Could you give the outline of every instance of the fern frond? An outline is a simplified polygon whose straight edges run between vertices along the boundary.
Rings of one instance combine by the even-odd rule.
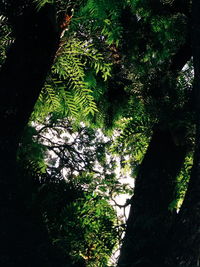
[[[92,44],[87,41],[81,41],[76,38],[73,38],[67,41],[64,45],[61,46],[56,58],[49,77],[43,89],[39,99],[40,103],[36,106],[40,109],[42,107],[42,103],[47,106],[43,109],[41,111],[43,115],[48,111],[51,113],[56,111],[66,115],[84,119],[89,115],[93,115],[98,111],[94,96],[99,95],[94,91],[98,90],[96,84],[95,75],[101,75],[105,81],[111,74],[111,64],[105,61],[102,54],[97,51]],[[90,69],[90,73],[94,73],[88,77],[88,69]],[[92,83],[88,82],[91,76]]]
[[[115,12],[120,8],[121,8],[125,1],[109,0],[88,0],[84,6],[81,12],[88,13],[94,18],[99,18],[104,19]]]
[[[103,36],[107,38],[105,40],[110,46],[110,44],[114,44],[118,46],[121,39],[122,25],[121,27],[120,20],[121,12],[123,8],[124,7],[128,5],[128,1],[124,0],[120,1],[116,0],[87,0],[87,1],[84,6],[81,10],[79,15],[88,18],[88,20],[92,20],[93,22],[92,28],[93,27],[100,30]]]
[[[57,75],[58,75],[60,79],[66,81],[66,91],[73,91],[74,99],[75,102],[81,111],[82,110],[86,115],[97,113],[97,107],[95,103],[93,95],[93,91],[88,86],[88,84],[85,80],[85,70],[88,64],[95,70],[96,74],[101,72],[103,77],[105,81],[109,75],[110,77],[111,68],[111,64],[103,62],[103,57],[90,43],[86,41],[82,42],[74,38],[75,39],[69,40],[67,44],[62,47],[63,50],[61,55],[57,59],[53,67],[52,72]]]
[[[151,136],[153,123],[151,119],[149,118],[147,114],[140,114],[139,110],[137,110],[138,114],[134,114],[134,117],[128,118],[124,118],[119,121],[118,131],[120,132],[112,146],[110,151],[113,153],[123,157],[123,156],[130,155],[130,161],[133,167],[134,164],[136,168],[137,167],[139,163],[140,164],[148,145]]]

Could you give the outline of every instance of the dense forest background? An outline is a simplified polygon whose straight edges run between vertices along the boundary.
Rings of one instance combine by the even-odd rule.
[[[1,90],[0,105],[0,204],[0,262],[0,266],[95,267],[148,267],[200,266],[200,210],[200,104],[200,2],[196,0],[32,0],[0,0],[0,86]],[[129,219],[125,221],[117,215],[113,204],[123,209],[130,205]],[[134,189],[119,180],[129,172],[135,184]],[[121,194],[131,194],[124,205],[117,205],[115,198]],[[114,252],[120,248],[120,256],[115,262],[111,260]]]

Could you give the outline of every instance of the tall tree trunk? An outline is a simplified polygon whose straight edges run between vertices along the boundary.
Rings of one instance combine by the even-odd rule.
[[[192,13],[192,38],[193,50],[194,72],[194,85],[193,89],[194,103],[196,115],[196,137],[194,159],[193,167],[187,192],[183,204],[179,213],[171,234],[172,235],[171,240],[168,256],[166,262],[169,266],[173,265],[180,266],[200,266],[200,15],[200,0],[193,0]]]
[[[38,240],[38,236],[30,235],[32,226],[34,234],[35,223],[30,222],[30,218],[26,218],[26,212],[21,211],[20,202],[17,201],[17,191],[16,154],[18,145],[24,128],[27,123],[45,80],[47,74],[52,64],[54,56],[58,47],[59,39],[59,33],[57,30],[55,11],[52,6],[47,5],[38,12],[30,3],[29,7],[24,8],[23,13],[17,18],[15,27],[16,38],[8,53],[5,63],[2,67],[0,73],[0,123],[1,127],[0,136],[0,203],[1,207],[0,214],[0,266],[38,266],[37,264],[27,263],[28,255],[32,255],[33,262],[36,262],[30,249],[37,250]],[[23,202],[23,195],[21,199]]]
[[[162,244],[164,243],[169,226],[170,219],[172,218],[172,215],[168,208],[173,198],[175,178],[181,167],[186,153],[186,146],[180,146],[175,143],[170,131],[166,130],[160,130],[158,127],[154,132],[150,143],[140,168],[136,181],[129,218],[127,224],[127,229],[118,265],[120,267],[125,266],[129,267],[136,266],[159,266],[163,251]]]
[[[52,64],[55,53],[58,47],[59,38],[59,34],[56,30],[56,25],[55,12],[51,6],[44,7],[40,12],[36,11],[35,7],[32,6],[25,9],[23,14],[16,20],[15,33],[16,31],[16,40],[9,50],[5,64],[2,67],[0,73],[0,90],[1,94],[0,101],[0,123],[1,127],[0,138],[0,155],[4,152],[5,157],[0,161],[1,173],[1,180],[3,179],[2,174],[2,170],[10,164],[5,164],[9,158],[15,158],[15,153],[10,153],[16,151],[18,144],[24,128],[27,123],[45,80],[47,74]],[[8,169],[6,169],[5,175],[7,176]]]
[[[169,205],[173,199],[176,182],[176,177],[180,170],[184,161],[188,149],[179,134],[180,129],[176,130],[171,130],[166,124],[164,128],[162,123],[157,125],[154,130],[151,141],[142,163],[136,180],[129,218],[127,222],[127,227],[120,254],[118,263],[118,267],[126,266],[127,267],[145,267],[147,266],[158,267],[162,266],[164,254],[166,247],[166,238],[172,222],[173,215],[169,210]],[[186,42],[172,58],[169,70],[174,76],[182,69],[191,56],[190,43],[188,39]],[[161,88],[153,88],[158,95],[157,97],[161,97],[162,92]]]

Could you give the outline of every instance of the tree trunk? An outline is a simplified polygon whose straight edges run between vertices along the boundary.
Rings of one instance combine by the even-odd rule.
[[[0,88],[1,92],[0,103],[0,123],[1,127],[0,136],[0,202],[1,206],[0,217],[0,251],[1,249],[0,262],[0,266],[39,266],[27,261],[27,255],[32,253],[32,260],[36,263],[31,249],[37,250],[38,240],[38,236],[34,238],[34,234],[30,235],[32,226],[32,233],[36,227],[29,217],[27,217],[26,212],[22,211],[20,205],[23,201],[23,196],[20,196],[21,200],[17,201],[17,189],[16,154],[20,139],[24,128],[27,123],[46,78],[47,73],[52,65],[54,56],[58,47],[59,39],[59,33],[56,29],[55,11],[52,6],[46,6],[37,12],[35,7],[29,5],[23,12],[16,21],[15,30],[16,38],[8,53],[5,63],[2,67],[0,73]]]
[[[200,266],[200,15],[200,0],[193,0],[192,13],[192,36],[193,50],[194,72],[194,85],[193,89],[194,103],[196,114],[196,137],[194,159],[193,167],[187,193],[175,224],[172,229],[170,246],[167,259],[166,260],[167,266],[175,265],[178,266]]]
[[[179,133],[180,129],[172,130],[166,124],[163,128],[163,121],[155,127],[150,144],[140,167],[140,170],[136,180],[131,206],[127,227],[118,263],[118,267],[126,266],[127,267],[144,267],[148,266],[155,267],[162,267],[163,259],[165,255],[167,235],[171,226],[173,214],[169,210],[169,206],[174,196],[176,181],[176,177],[180,170],[184,161],[187,151],[187,147]],[[175,77],[191,57],[191,50],[189,37],[186,42],[172,58],[169,70]],[[162,100],[162,92],[161,88],[153,88],[152,93],[156,92],[155,97],[157,101]],[[184,137],[186,129],[182,129]],[[171,90],[175,88],[169,88]]]
[[[129,218],[127,224],[127,228],[118,265],[120,267],[125,266],[129,267],[136,266],[140,267],[151,266],[161,266],[160,263],[164,249],[163,245],[169,228],[172,217],[172,213],[168,209],[170,203],[173,199],[174,187],[174,183],[176,176],[180,169],[184,160],[186,152],[186,146],[180,146],[175,143],[170,131],[166,130],[160,130],[158,127],[154,132],[150,143],[140,168],[136,181]]]
[[[15,165],[16,155],[17,148],[24,128],[27,123],[36,101],[39,95],[47,74],[52,64],[55,53],[58,47],[59,34],[56,30],[56,22],[54,19],[54,11],[50,5],[38,12],[36,11],[35,7],[27,8],[17,21],[16,32],[16,40],[9,50],[6,61],[0,72],[0,88],[1,92],[0,103],[0,123],[1,127],[0,136],[0,179],[1,183],[14,182],[13,175],[13,170],[11,166]]]

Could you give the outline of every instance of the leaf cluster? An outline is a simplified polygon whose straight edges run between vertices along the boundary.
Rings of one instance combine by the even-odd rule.
[[[78,119],[79,118],[83,119],[90,115],[94,115],[98,110],[95,101],[95,95],[94,90],[98,90],[96,79],[96,75],[100,73],[102,78],[106,81],[110,74],[111,68],[111,64],[104,61],[102,54],[95,49],[92,44],[87,41],[80,41],[74,37],[68,40],[64,40],[58,52],[50,74],[43,89],[35,108],[35,118],[40,117],[44,118],[49,114],[55,112],[59,113],[63,116],[72,116]]]
[[[53,126],[48,125],[37,127],[37,131],[32,127],[28,127],[19,150],[18,159],[20,166],[20,187],[24,190],[22,185],[26,184],[26,194],[28,199],[26,202],[27,209],[34,213],[38,221],[42,220],[48,232],[49,237],[53,246],[68,258],[69,257],[71,262],[75,264],[83,264],[80,266],[106,266],[113,249],[117,244],[120,230],[117,221],[116,213],[109,203],[105,193],[106,186],[113,186],[114,179],[110,173],[105,178],[105,182],[103,182],[104,178],[99,173],[96,177],[92,171],[95,159],[95,148],[100,159],[105,152],[104,145],[101,140],[98,145],[95,132],[82,126],[79,130],[79,132],[75,132],[70,125],[61,127],[62,125],[60,120],[60,125]],[[55,151],[59,152],[56,162],[45,162],[46,168],[41,168],[42,156],[44,160],[44,153]],[[60,166],[73,170],[66,175],[64,180],[63,177]],[[63,133],[66,133],[62,144],[60,140],[52,141],[49,129],[56,140]],[[45,132],[49,134],[49,139],[45,136]],[[77,168],[77,164],[80,164],[80,169]],[[43,141],[41,145],[39,142]],[[68,129],[68,135],[66,134]]]

